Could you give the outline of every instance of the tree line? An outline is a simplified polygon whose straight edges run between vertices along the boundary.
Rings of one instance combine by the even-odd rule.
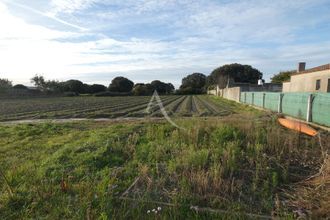
[[[134,84],[134,82],[122,76],[116,77],[112,80],[108,87],[100,84],[94,84],[90,85],[82,82],[78,80],[69,80],[64,82],[54,81],[47,81],[41,76],[36,76],[31,79],[32,83],[38,88],[44,91],[48,91],[68,93],[79,94],[87,94],[110,95],[151,95],[154,90],[157,90],[161,94],[171,94],[175,90],[174,86],[170,83],[165,83],[158,80],[155,80],[150,83],[144,84],[142,83]]]
[[[202,73],[195,73],[189,74],[185,77],[182,80],[181,86],[176,91],[173,84],[163,82],[159,80],[155,80],[149,83],[135,83],[129,79],[122,76],[115,77],[111,82],[108,87],[100,84],[87,84],[75,79],[65,81],[51,80],[46,80],[42,75],[36,75],[31,79],[31,83],[36,87],[38,91],[49,94],[63,94],[68,95],[93,94],[97,96],[116,95],[151,95],[156,90],[160,95],[169,94],[201,94],[206,93],[208,88],[217,85],[221,88],[226,87],[230,80],[240,83],[249,83],[253,84],[257,83],[258,79],[261,79],[263,74],[257,69],[249,65],[244,65],[236,63],[221,66],[215,69],[207,76]],[[13,86],[11,81],[0,78],[0,93],[10,89],[19,90],[27,90],[29,88],[21,84],[15,85]],[[286,71],[274,75],[271,82],[281,82],[289,79],[293,71]]]
[[[134,84],[134,82],[122,76],[116,77],[112,80],[108,87],[101,84],[86,84],[79,80],[73,79],[65,81],[51,80],[46,80],[42,75],[36,75],[31,79],[31,83],[35,86],[32,90],[21,84],[13,86],[11,81],[7,79],[0,79],[0,93],[11,90],[12,91],[30,91],[35,90],[39,91],[44,94],[63,94],[67,96],[73,96],[83,94],[93,94],[97,96],[101,96],[128,95],[150,95],[156,90],[160,95],[170,94],[174,94],[175,87],[170,83],[166,83],[159,80],[155,80],[150,83],[140,83]]]

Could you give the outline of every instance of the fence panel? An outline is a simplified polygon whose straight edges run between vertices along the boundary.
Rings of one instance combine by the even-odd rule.
[[[240,98],[240,102],[243,103],[245,103],[245,92],[241,92]]]
[[[263,94],[265,93],[261,92],[254,92],[254,105],[262,108],[263,106]]]
[[[314,96],[312,107],[312,122],[328,126],[330,126],[330,94],[324,93],[315,93]]]
[[[282,94],[280,93],[265,93],[265,108],[277,112],[278,110],[279,96]]]
[[[252,96],[253,98],[252,92],[246,92],[246,103],[248,104],[252,104],[250,105],[254,104],[251,102],[253,101],[252,98],[253,100]]]
[[[303,119],[305,120],[307,116],[308,96],[309,98],[310,93],[284,93],[284,95],[282,101],[282,112],[285,114],[298,118]]]

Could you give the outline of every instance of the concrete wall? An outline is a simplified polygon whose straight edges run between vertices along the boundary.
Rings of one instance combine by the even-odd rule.
[[[265,83],[262,85],[246,84],[240,83],[236,83],[236,87],[237,86],[241,87],[241,91],[244,92],[246,91],[247,92],[251,91],[256,92],[282,92],[282,84],[280,83]]]
[[[208,89],[207,94],[212,95],[217,95],[217,90],[215,89],[213,90],[209,90]]]
[[[330,85],[328,85],[330,78],[330,70],[328,69],[326,70],[319,71],[313,72],[304,72],[296,75],[292,75],[291,78],[290,82],[283,83],[283,92],[330,92]],[[320,89],[316,91],[316,82],[317,80],[321,80]]]
[[[241,88],[239,87],[230,87],[232,88],[218,89],[217,90],[217,95],[224,98],[235,101],[239,102],[240,100]]]
[[[282,91],[285,92],[290,92],[290,84],[292,83],[288,82],[284,82],[283,84]]]

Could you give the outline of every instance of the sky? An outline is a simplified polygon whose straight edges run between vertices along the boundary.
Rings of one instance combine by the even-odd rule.
[[[200,72],[208,75],[216,68],[224,64],[239,63],[251,65],[262,72],[266,81],[274,74],[284,70],[296,69],[298,62],[305,61],[308,68],[330,63],[330,0],[153,0],[4,0],[0,0],[0,78],[9,78],[15,84],[22,83],[30,86],[30,78],[37,74],[42,75],[47,79],[55,79],[59,80],[78,79],[87,83],[97,83],[108,85],[115,76],[125,76],[137,83],[148,82],[157,79],[179,86],[183,77],[194,72]]]

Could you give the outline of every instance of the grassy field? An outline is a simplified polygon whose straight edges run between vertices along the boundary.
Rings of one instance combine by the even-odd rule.
[[[131,97],[133,96],[123,97],[70,97],[48,98],[22,99],[13,99],[1,100],[0,105],[0,121],[51,118],[106,118],[129,117],[143,117],[148,116],[155,117],[162,116],[158,106],[151,109],[150,113],[145,112],[146,109],[151,97],[145,96]],[[217,105],[211,99],[206,96],[161,96],[162,101],[165,108],[169,115],[176,116],[222,116],[230,114],[235,110],[229,105]]]
[[[0,219],[173,219],[205,219],[270,218],[274,216],[286,218],[295,218],[297,210],[303,214],[316,218],[327,217],[329,208],[329,179],[320,178],[329,171],[330,164],[325,152],[329,149],[330,137],[326,134],[322,134],[322,141],[286,130],[278,125],[275,116],[248,108],[241,105],[214,97],[179,96],[168,97],[174,110],[190,114],[208,109],[231,112],[222,117],[194,117],[174,118],[175,122],[185,129],[175,128],[163,120],[153,120],[149,118],[142,120],[97,122],[89,121],[66,123],[51,123],[0,125]],[[86,109],[92,106],[86,105]]]

